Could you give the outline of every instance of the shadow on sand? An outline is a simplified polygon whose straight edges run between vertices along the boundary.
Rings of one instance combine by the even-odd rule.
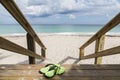
[[[76,60],[71,64],[77,64],[80,60],[78,58],[74,58],[74,57],[69,56],[67,57],[58,63],[59,64],[63,64],[69,60]]]

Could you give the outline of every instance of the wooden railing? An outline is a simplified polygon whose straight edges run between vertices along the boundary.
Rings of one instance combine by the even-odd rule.
[[[102,56],[106,56],[110,55],[119,54],[120,52],[120,46],[115,47],[110,49],[104,50],[103,51],[104,46],[105,34],[110,30],[116,26],[120,23],[120,13],[119,13],[109,22],[100,30],[94,35],[84,44],[80,47],[80,52],[79,59],[81,60],[86,59],[95,58],[95,64],[100,64],[102,61]],[[95,53],[85,56],[84,57],[84,52],[85,48],[93,42],[94,41],[96,41],[95,49]]]
[[[31,26],[24,16],[20,10],[17,6],[15,2],[13,1],[15,0],[0,0],[0,2],[8,11],[18,22],[26,31],[27,33],[27,41],[28,49],[26,49],[10,41],[5,39],[2,37],[0,37],[0,48],[11,51],[16,52],[20,54],[26,55],[29,56],[29,63],[31,64],[35,63],[35,58],[44,59],[45,59],[45,52],[46,48],[35,32],[32,28]],[[35,48],[35,41],[38,43],[41,48],[41,50],[42,56],[41,56],[37,54],[36,55]]]

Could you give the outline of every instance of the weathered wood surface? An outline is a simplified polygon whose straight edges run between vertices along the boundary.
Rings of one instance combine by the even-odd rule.
[[[102,36],[96,40],[95,51],[95,53],[102,51],[104,48],[105,35]],[[102,62],[102,57],[95,57],[95,64],[101,64]]]
[[[38,72],[40,68],[41,68],[45,65],[41,65],[37,64],[38,65],[0,65],[0,80],[119,80],[120,78],[120,65],[62,65],[64,66],[66,70],[64,74],[60,75],[56,75],[55,77],[48,79],[46,78]]]
[[[50,78],[40,77],[0,77],[0,80],[120,80],[120,77],[72,77],[74,76],[65,77],[59,76],[61,77],[57,76],[53,78],[48,79]]]
[[[32,28],[30,24],[29,24],[27,20],[22,13],[15,3],[14,0],[0,0],[0,2],[9,12],[18,22],[25,30],[29,33],[40,46],[45,50],[46,48],[35,32]]]
[[[97,52],[95,55],[95,53],[88,55],[82,57],[81,59],[88,59],[92,58],[105,56],[117,54],[120,54],[120,46],[116,46],[118,47],[111,48],[103,51]]]
[[[113,28],[120,23],[120,12],[110,21],[101,29],[86,42],[86,43],[81,46],[81,48],[84,48],[90,44],[98,38],[103,35],[106,35],[104,34]]]
[[[84,57],[84,48],[80,48],[79,50],[80,50],[79,56],[79,60],[83,59],[81,58]]]
[[[36,53],[35,42],[32,36],[28,33],[27,34],[27,44],[28,50],[29,50]],[[29,57],[29,64],[35,64],[35,58],[30,56]]]
[[[96,69],[97,70],[102,70],[100,69],[105,70],[112,70],[110,69],[115,70],[119,70],[120,68],[120,64],[103,64],[105,65],[99,64],[95,64],[97,65],[91,64],[87,64],[83,65],[85,64],[77,65],[72,65],[64,64],[66,65],[61,65],[65,67],[65,69],[69,70],[70,69],[75,70],[79,69],[77,70],[92,70]],[[34,64],[36,65],[30,64],[31,65],[26,64],[20,65],[22,64],[18,64],[16,65],[0,65],[0,70],[37,70],[45,66],[45,64]]]
[[[1,37],[0,38],[0,48],[14,52],[24,55],[34,57],[39,59],[43,59],[45,58],[33,52],[22,47],[8,40]]]

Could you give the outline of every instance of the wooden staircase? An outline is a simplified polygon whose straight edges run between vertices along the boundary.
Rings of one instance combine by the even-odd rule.
[[[0,65],[0,80],[120,80],[120,65],[114,64],[115,65],[110,65],[100,64],[102,61],[102,56],[106,56],[110,55],[119,54],[120,52],[120,46],[115,47],[110,49],[104,50],[104,45],[105,33],[109,31],[109,30],[113,28],[120,23],[120,13],[119,13],[109,22],[100,30],[84,44],[80,47],[80,51],[79,58],[80,60],[87,59],[95,58],[95,64],[87,65],[63,65],[65,68],[66,69],[64,74],[62,75],[56,75],[55,77],[51,78],[46,78],[41,74],[38,72],[40,68],[44,67],[44,65],[42,64],[35,64],[35,58],[42,59],[44,60],[46,56],[45,51],[46,51],[46,47],[44,46],[42,42],[37,35],[20,10],[17,6],[14,0],[0,0],[0,2],[9,12],[27,32],[27,43],[28,49],[26,49],[8,40],[7,40],[2,37],[0,37],[0,48],[6,50],[18,53],[24,55],[29,56],[29,64],[27,65]],[[84,56],[84,51],[87,46],[93,42],[94,41],[96,41],[95,49],[95,53],[88,55]],[[35,41],[40,45],[41,49],[41,55],[36,54],[35,47]]]
[[[46,78],[41,74],[39,73],[39,69],[45,66],[41,64],[39,64],[41,65],[38,64],[34,65],[0,65],[0,80],[120,80],[120,65],[63,65],[65,68],[66,69],[64,74],[60,75],[56,75],[52,78]]]

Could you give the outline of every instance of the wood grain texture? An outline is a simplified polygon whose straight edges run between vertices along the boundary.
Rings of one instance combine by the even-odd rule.
[[[87,55],[81,58],[82,59],[88,59],[98,57],[106,56],[111,55],[120,54],[120,46],[119,46],[112,48],[102,51],[95,53],[97,54],[93,53],[89,55]]]
[[[95,53],[102,51],[104,48],[105,35],[102,36],[96,40]],[[97,64],[101,64],[102,62],[102,57],[95,57],[95,62],[93,63]]]
[[[84,57],[84,48],[80,48],[79,59],[79,60],[83,59],[81,58]]]
[[[67,71],[67,69],[76,70],[102,70],[100,69],[105,70],[112,70],[110,69],[115,70],[119,70],[120,69],[120,65],[118,64],[113,64],[115,65],[111,64],[107,65],[109,64],[104,65],[106,64],[103,65],[97,64],[96,65],[92,64],[85,64],[77,65],[63,64],[65,65],[61,65],[64,66]],[[34,70],[37,70],[45,66],[47,64],[34,64],[36,65],[30,64],[31,65],[25,64],[21,65],[17,64],[18,65],[0,65],[0,70],[7,70],[5,69],[10,70],[32,70],[30,69]]]
[[[0,80],[97,80],[95,79],[100,80],[119,80],[120,78],[120,65],[61,65],[64,66],[66,70],[64,74],[60,75],[57,75],[52,78],[46,78],[41,74],[39,74],[39,69],[45,66],[45,64],[38,64],[34,65],[0,65]]]
[[[28,50],[32,51],[32,52],[36,53],[35,42],[32,36],[28,33],[27,34],[27,44]],[[29,64],[35,64],[35,58],[30,56],[29,57]]]
[[[73,77],[71,76],[76,77],[76,76],[83,77],[88,77],[86,76],[90,77],[88,76],[93,77],[99,77],[99,76],[103,77],[107,76],[108,77],[112,76],[110,77],[119,77],[120,75],[120,70],[66,70],[66,72],[62,75],[60,76],[66,76],[66,77],[70,76]],[[1,76],[6,77],[4,76],[8,77],[12,76],[11,77],[19,76],[17,77],[28,77],[32,76],[35,77],[33,76],[38,77],[44,76],[42,75],[44,74],[40,74],[39,71],[40,70],[0,70],[0,78]]]
[[[14,43],[8,40],[1,37],[0,38],[0,48],[14,52],[24,55],[34,57],[40,59],[45,59],[43,57],[33,52],[22,47],[21,46]]]
[[[70,76],[68,77],[56,76],[52,78],[38,77],[0,77],[0,80],[120,80],[120,77],[75,77],[71,76],[73,77]]]

